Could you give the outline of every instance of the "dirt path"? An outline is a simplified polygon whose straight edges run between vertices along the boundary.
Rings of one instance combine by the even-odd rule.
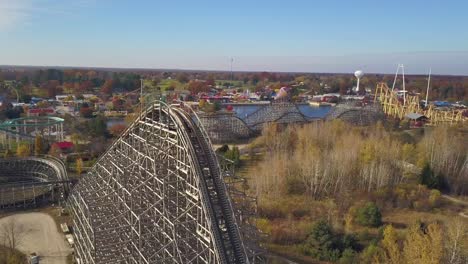
[[[10,225],[12,219],[16,226],[21,228],[23,230],[20,243],[18,249],[24,253],[27,254],[34,252],[40,256],[40,264],[67,264],[66,258],[72,251],[72,250],[66,241],[63,234],[57,230],[57,227],[52,217],[43,213],[33,213],[22,213],[9,216],[0,219],[0,230],[3,230],[3,227]]]
[[[451,201],[452,202],[457,204],[464,205],[466,207],[468,207],[468,201],[466,201],[459,199],[446,195],[442,195],[442,197],[446,199]],[[464,212],[460,212],[459,214],[461,217],[468,218],[468,213]]]

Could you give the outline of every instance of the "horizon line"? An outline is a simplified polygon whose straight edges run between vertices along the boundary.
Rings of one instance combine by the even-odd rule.
[[[74,66],[66,65],[62,66],[56,65],[24,65],[26,64],[11,65],[5,64],[7,65],[0,65],[0,68],[12,67],[35,68],[48,68],[50,69],[55,68],[78,69],[88,69],[129,70],[154,71],[177,71],[208,72],[231,72],[231,70],[210,69],[192,68],[159,68],[137,67],[101,66]],[[354,75],[354,72],[326,72],[314,71],[316,72],[308,71],[281,71],[253,70],[232,70],[232,72],[237,73],[260,73],[264,72],[271,73],[278,73],[301,74],[347,74]],[[431,73],[431,76],[440,76],[463,77],[468,77],[468,74],[443,74]],[[364,75],[368,74],[373,75],[387,75],[396,74],[393,72],[364,72]],[[406,76],[424,76],[429,75],[428,73],[405,73]]]

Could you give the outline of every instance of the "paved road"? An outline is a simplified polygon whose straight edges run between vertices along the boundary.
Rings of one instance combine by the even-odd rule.
[[[24,231],[24,235],[18,248],[18,249],[26,254],[34,252],[40,256],[40,264],[66,264],[66,256],[70,254],[72,250],[66,241],[63,234],[57,230],[57,228],[53,218],[46,214],[42,213],[21,213],[5,217],[0,219],[0,233],[5,225],[10,225],[12,219],[16,226],[21,226]]]

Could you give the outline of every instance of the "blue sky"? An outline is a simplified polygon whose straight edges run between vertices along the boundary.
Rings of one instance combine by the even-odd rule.
[[[234,58],[234,70],[332,72],[351,72],[358,68],[368,72],[394,72],[398,63],[404,63],[408,73],[426,73],[431,66],[434,73],[468,75],[468,1],[456,0],[437,1],[403,0],[385,1],[291,0],[287,1],[265,0],[197,1],[165,0],[0,0],[0,65],[39,65],[162,68],[229,70],[230,57]]]

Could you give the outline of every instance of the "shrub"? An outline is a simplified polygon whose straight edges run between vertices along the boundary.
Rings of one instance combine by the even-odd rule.
[[[286,179],[286,183],[287,193],[291,195],[301,195],[305,194],[306,190],[306,187],[303,182],[299,179],[294,177]]]
[[[80,109],[80,113],[82,117],[86,118],[90,118],[93,117],[93,111],[95,111],[91,108],[89,107],[81,107]]]
[[[313,225],[311,232],[307,240],[307,245],[309,246],[306,250],[306,255],[312,256],[321,260],[332,261],[337,261],[340,257],[341,253],[337,245],[337,242],[332,230],[331,226],[324,220],[320,220]]]
[[[226,159],[232,160],[236,166],[239,165],[240,159],[240,152],[238,147],[234,146],[232,148],[227,150],[224,155]]]
[[[316,222],[312,228],[309,239],[310,244],[326,247],[327,248],[333,245],[334,236],[332,230],[331,226],[324,220],[319,220],[321,221]]]
[[[345,249],[342,254],[341,258],[339,259],[338,263],[343,264],[349,264],[358,263],[357,260],[357,255],[355,251],[351,249]]]
[[[432,207],[436,207],[440,205],[440,202],[441,194],[439,190],[431,190],[429,198],[429,202]]]
[[[225,153],[229,150],[229,146],[227,145],[223,145],[217,149],[216,150],[217,153],[221,153],[223,154]]]
[[[343,253],[348,249],[355,251],[358,251],[360,248],[359,244],[358,244],[356,236],[352,234],[346,234],[342,236],[340,243],[342,245],[340,245],[343,251]]]
[[[351,234],[347,234],[343,235],[334,233],[331,226],[325,220],[320,220],[313,225],[310,233],[305,244],[302,248],[302,252],[305,254],[324,261],[332,261],[334,262],[339,260],[340,263],[356,263],[356,252],[360,250],[361,246],[358,244],[355,236]]]
[[[366,204],[366,205],[362,207],[357,210],[355,218],[356,218],[356,222],[363,226],[377,227],[381,225],[382,223],[382,216],[380,210],[376,205],[375,203],[371,202],[367,203]]]
[[[286,245],[297,244],[302,243],[306,238],[304,230],[302,225],[298,222],[288,222],[284,223],[278,224],[271,226],[271,232],[270,237],[272,242],[278,244]]]
[[[371,243],[368,247],[364,249],[360,256],[360,263],[375,263],[375,259],[379,259],[384,253],[382,249],[374,243]]]
[[[428,188],[448,191],[449,187],[444,176],[440,173],[436,174],[433,170],[428,163],[426,163],[423,168],[423,169],[419,178],[420,184],[422,184],[428,187]]]
[[[260,218],[256,220],[256,227],[261,231],[268,234],[271,233],[272,226],[269,220],[264,218]]]
[[[294,209],[293,209],[291,213],[294,217],[299,218],[306,216],[310,213],[310,210],[307,208],[296,208]]]
[[[259,205],[258,210],[258,216],[261,217],[271,220],[279,218],[285,218],[288,214],[289,213],[283,209],[280,205],[276,203],[277,204],[267,204]]]

